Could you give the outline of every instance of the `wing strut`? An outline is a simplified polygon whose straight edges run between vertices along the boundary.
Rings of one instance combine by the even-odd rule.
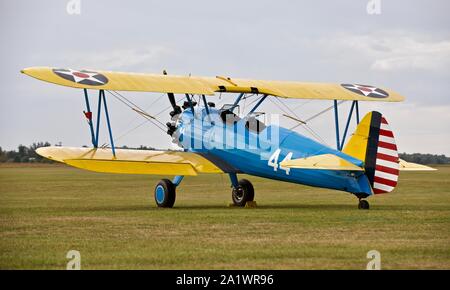
[[[92,113],[90,107],[88,95],[87,89],[83,89],[84,91],[85,100],[86,104],[87,111],[84,111],[84,113],[88,121],[90,128],[92,143],[95,148],[97,148],[96,143],[96,139],[94,133],[93,125],[92,120]]]
[[[348,130],[352,116],[353,116],[353,111],[355,107],[357,101],[353,101],[351,106],[350,111],[348,116],[346,126],[343,135],[340,147],[341,151],[344,146],[345,141]]]
[[[100,94],[102,95],[104,103],[105,112],[107,123],[110,139],[112,152],[114,157],[116,157],[115,150],[114,141],[111,128],[109,115],[104,90],[100,90]],[[100,101],[99,104],[100,106]]]
[[[94,148],[98,148],[100,121],[102,102],[104,103],[104,108],[107,124],[113,156],[116,157],[115,150],[114,142],[111,125],[106,99],[105,95],[104,90],[99,90],[98,102],[96,130],[94,134],[94,131],[92,119],[92,113],[90,109],[89,98],[88,94],[87,89],[84,89],[84,94],[86,103],[87,111],[83,112],[88,120],[88,122],[90,129],[92,139],[92,143]]]
[[[339,126],[339,120],[338,115],[339,117],[338,109],[338,105],[337,100],[334,100],[334,108],[335,122],[336,138],[336,142],[337,150],[341,151],[340,144],[340,140],[339,131],[340,133]]]
[[[357,100],[352,101],[352,104],[346,121],[346,125],[343,133],[342,140],[340,140],[339,117],[338,107],[339,103],[335,99],[334,102],[334,106],[335,120],[336,138],[337,150],[342,151],[348,131],[351,120],[353,115],[353,111],[355,110],[356,119],[356,123],[359,124],[359,105]]]
[[[255,112],[255,111],[262,103],[266,98],[268,95],[266,94],[265,93],[257,103],[251,110],[248,114],[251,114]]]
[[[174,110],[170,112],[170,116],[173,117],[176,115],[180,114],[182,112],[180,107],[177,104],[176,106],[176,102],[175,98],[174,93],[170,92],[167,93],[169,100],[169,101],[173,109]],[[163,70],[163,75],[167,75],[167,71],[165,70]]]

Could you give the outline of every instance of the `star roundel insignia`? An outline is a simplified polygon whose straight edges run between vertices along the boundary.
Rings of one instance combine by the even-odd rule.
[[[60,77],[67,80],[84,85],[97,86],[103,85],[107,83],[108,79],[103,75],[96,72],[84,70],[79,71],[71,69],[53,69],[53,72]]]
[[[346,89],[363,96],[375,98],[386,98],[390,95],[387,92],[381,89],[371,86],[367,85],[355,84],[342,84],[340,85]]]

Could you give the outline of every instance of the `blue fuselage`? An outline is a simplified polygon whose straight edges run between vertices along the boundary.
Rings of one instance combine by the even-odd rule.
[[[261,177],[301,184],[345,191],[357,194],[362,193],[370,195],[372,190],[363,171],[330,170],[284,168],[279,165],[284,160],[302,158],[322,154],[334,154],[358,166],[362,166],[363,162],[339,151],[326,146],[296,132],[275,125],[271,125],[259,130],[249,130],[247,125],[248,119],[237,118],[232,122],[226,122],[221,116],[221,111],[211,108],[208,115],[205,110],[196,108],[194,116],[190,109],[185,110],[178,119],[177,132],[174,136],[175,140],[187,151],[200,153],[226,172],[232,172],[243,173]]]

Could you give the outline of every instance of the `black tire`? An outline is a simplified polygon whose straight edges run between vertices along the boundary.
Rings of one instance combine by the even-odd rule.
[[[370,208],[369,204],[367,200],[360,200],[358,205],[358,209],[362,209],[367,210]]]
[[[239,187],[237,188],[233,188],[232,192],[232,196],[233,204],[236,206],[243,207],[246,205],[247,201],[253,201],[254,199],[254,190],[253,186],[250,181],[249,181],[245,179],[241,179],[240,181],[239,179]]]
[[[176,187],[170,180],[166,179],[161,179],[155,187],[154,194],[155,201],[158,207],[168,208],[172,208],[175,202],[176,196]]]

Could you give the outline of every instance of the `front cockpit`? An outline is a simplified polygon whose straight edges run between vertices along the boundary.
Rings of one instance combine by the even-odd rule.
[[[265,114],[252,111],[242,117],[239,116],[240,111],[239,105],[233,104],[225,104],[220,109],[216,109],[215,104],[211,102],[196,102],[190,98],[181,105],[171,113],[172,121],[167,124],[168,129],[167,133],[172,137],[172,142],[177,145],[185,149],[197,149],[199,143],[202,149],[207,142],[208,145],[217,144],[221,144],[232,134],[234,139],[239,139],[241,135],[244,140],[248,140],[250,135],[258,135],[267,128],[263,121]],[[182,113],[176,114],[172,114],[178,110]],[[223,138],[219,135],[222,134]]]

